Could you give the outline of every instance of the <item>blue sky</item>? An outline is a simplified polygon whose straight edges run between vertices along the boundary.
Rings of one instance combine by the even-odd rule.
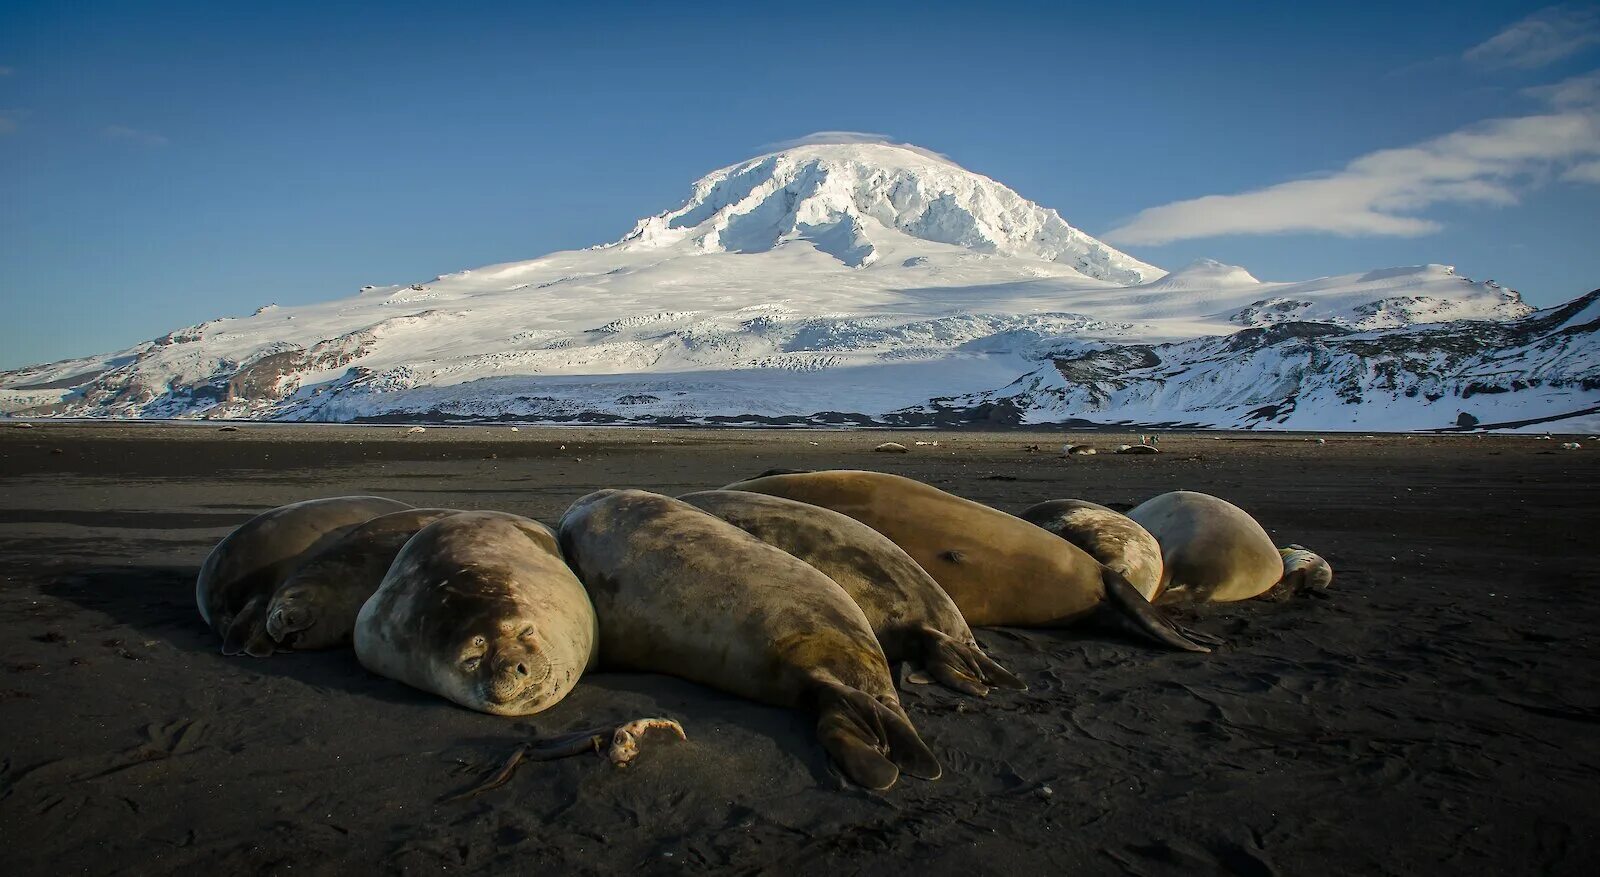
[[[362,284],[418,281],[447,271],[615,240],[638,218],[676,205],[698,176],[778,142],[825,130],[879,132],[942,152],[1152,263],[1173,269],[1202,256],[1244,265],[1262,279],[1294,279],[1435,261],[1520,289],[1534,305],[1554,304],[1600,285],[1600,15],[1595,6],[1497,2],[1340,3],[692,4],[353,4],[10,2],[0,5],[0,349],[0,367],[116,349],[209,318],[348,295]]]

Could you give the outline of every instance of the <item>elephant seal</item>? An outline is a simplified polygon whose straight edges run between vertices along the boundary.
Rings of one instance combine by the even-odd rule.
[[[948,687],[974,696],[986,696],[991,686],[1025,690],[1026,685],[983,653],[953,600],[913,559],[887,538],[863,524],[837,512],[778,497],[740,491],[702,491],[679,498],[810,564],[840,585],[863,611],[888,660],[911,660]]]
[[[970,626],[1060,627],[1092,619],[1174,649],[1206,653],[1212,638],[1179,630],[1122,576],[1070,543],[1019,518],[904,477],[869,471],[838,470],[763,477],[730,485],[723,489],[766,493],[832,509],[871,527],[898,545],[938,582],[955,602]]]
[[[1129,517],[1105,506],[1085,500],[1065,499],[1046,501],[1030,507],[1018,516],[1051,532],[1082,549],[1104,565],[1124,576],[1146,600],[1154,601],[1160,589],[1163,565],[1160,545],[1152,535]]]
[[[802,561],[685,502],[638,490],[602,490],[579,499],[563,516],[559,528],[562,546],[590,591],[599,620],[606,666],[666,673],[766,703],[817,711],[819,741],[851,781],[873,790],[892,787],[901,772],[930,779],[940,776],[941,766],[911,724],[899,702],[887,661],[863,613],[838,584]]]
[[[417,532],[398,554],[379,587],[358,613],[353,638],[358,660],[371,671],[439,695],[471,709],[498,715],[531,715],[557,704],[596,661],[598,641],[595,611],[583,586],[564,561],[552,530],[535,521],[502,512],[467,512],[442,517]]]
[[[408,504],[374,496],[351,496],[303,501],[262,513],[236,529],[216,546],[203,563],[196,584],[196,599],[201,616],[223,639],[222,653],[230,655],[243,653],[258,657],[270,656],[275,648],[266,628],[267,604],[282,581],[309,555],[330,544],[356,526],[378,516],[411,508]]]
[[[395,557],[414,534],[434,521],[459,511],[444,509],[409,509],[376,517],[355,527],[338,540],[306,560],[278,586],[267,608],[266,629],[271,638],[281,645],[298,649],[324,649],[350,643],[359,610],[380,584]]]
[[[1127,513],[1153,535],[1161,545],[1164,565],[1162,599],[1187,599],[1196,602],[1232,602],[1256,597],[1270,590],[1286,577],[1286,559],[1257,521],[1242,509],[1220,498],[1191,491],[1176,491],[1153,497]],[[1318,557],[1320,564],[1308,562],[1296,568],[1309,574],[1319,572],[1328,565]],[[1325,569],[1330,580],[1331,569]]]

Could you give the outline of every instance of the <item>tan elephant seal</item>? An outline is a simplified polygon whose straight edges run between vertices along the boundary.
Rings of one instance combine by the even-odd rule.
[[[1160,545],[1152,535],[1129,517],[1105,506],[1085,500],[1063,499],[1039,503],[1023,511],[1019,517],[1051,532],[1082,549],[1104,565],[1124,576],[1146,600],[1154,601],[1160,589],[1163,565]]]
[[[536,521],[501,512],[466,512],[440,518],[417,532],[398,554],[379,587],[358,613],[353,639],[358,660],[371,671],[439,695],[471,709],[498,715],[530,715],[556,705],[596,661],[598,640],[594,609],[583,586],[565,563],[552,531]]]
[[[267,609],[266,624],[268,634],[280,645],[297,649],[325,649],[350,643],[359,609],[378,588],[395,557],[413,535],[436,520],[459,512],[447,509],[410,509],[379,516],[360,524],[332,544],[308,558],[288,576],[273,595]]]
[[[971,626],[1063,627],[1092,619],[1174,649],[1205,652],[1212,638],[1179,630],[1122,576],[1070,543],[1019,518],[904,477],[869,471],[838,470],[762,477],[724,487],[784,497],[838,511],[878,531],[903,549],[946,590]]]
[[[930,779],[941,775],[939,763],[915,731],[899,702],[887,661],[863,612],[835,582],[802,561],[687,503],[639,490],[602,490],[578,500],[563,516],[559,528],[563,548],[589,589],[599,618],[605,666],[666,673],[766,703],[817,711],[819,740],[848,778],[869,789],[892,787],[901,772]]]
[[[1286,577],[1286,559],[1259,523],[1242,509],[1217,497],[1190,491],[1176,491],[1153,497],[1127,513],[1153,535],[1161,545],[1164,569],[1161,599],[1201,602],[1232,602],[1253,598],[1266,593]],[[1331,568],[1313,554],[1316,561],[1297,562],[1296,573],[1315,578],[1325,571],[1331,580]]]
[[[257,515],[222,540],[205,559],[196,582],[196,600],[203,619],[223,638],[223,654],[271,655],[276,648],[266,628],[268,602],[283,580],[310,555],[336,541],[354,527],[380,515],[412,508],[403,502],[372,496],[354,496],[310,500],[285,506]]]
[[[743,491],[702,491],[679,498],[808,563],[838,583],[863,611],[889,661],[908,660],[948,687],[977,696],[986,696],[990,686],[1024,690],[1027,686],[984,653],[958,609],[941,587],[907,554],[880,533],[842,514],[791,500]]]

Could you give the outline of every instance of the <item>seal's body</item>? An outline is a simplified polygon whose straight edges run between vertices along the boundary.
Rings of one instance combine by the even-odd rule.
[[[406,503],[373,496],[351,496],[304,501],[268,511],[246,522],[218,544],[203,563],[196,583],[196,599],[202,617],[223,639],[223,654],[271,655],[276,648],[267,630],[267,607],[276,588],[309,556],[338,540],[356,526],[378,516],[410,508]]]
[[[597,659],[598,635],[594,610],[585,590],[562,557],[553,531],[536,521],[500,512],[466,512],[443,517],[423,528],[405,544],[380,585],[358,614],[354,635],[356,655],[368,669],[479,711],[501,715],[529,715],[558,703]]]
[[[1184,599],[1199,602],[1233,602],[1259,596],[1277,584],[1285,575],[1284,560],[1266,532],[1254,518],[1236,506],[1215,496],[1189,491],[1176,491],[1157,496],[1132,509],[1128,516],[1149,531],[1161,546],[1164,571],[1162,599]]]
[[[1160,589],[1163,567],[1161,547],[1152,535],[1128,516],[1102,505],[1085,500],[1065,499],[1042,502],[1027,509],[1018,516],[1051,532],[1082,549],[1104,565],[1124,576],[1147,600],[1154,601]]]
[[[591,593],[599,620],[605,666],[671,674],[766,703],[817,710],[819,740],[852,781],[875,790],[892,786],[901,771],[930,779],[940,775],[938,763],[909,722],[899,702],[886,660],[862,611],[834,581],[798,559],[687,503],[643,491],[602,490],[578,500],[563,516],[559,529],[563,549]]]
[[[297,649],[321,649],[350,644],[358,611],[381,583],[395,557],[414,534],[432,522],[458,511],[446,509],[410,509],[383,515],[359,525],[332,544],[309,558],[290,574],[273,595],[267,611],[267,632],[280,645]]]

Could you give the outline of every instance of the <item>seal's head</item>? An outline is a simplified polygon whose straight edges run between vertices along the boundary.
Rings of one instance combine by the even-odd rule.
[[[349,641],[353,616],[338,620],[325,604],[325,591],[316,580],[297,575],[276,592],[268,608],[266,623],[267,632],[277,643],[291,648],[306,649],[320,649],[333,647]]]
[[[546,641],[532,620],[497,613],[462,627],[451,646],[440,647],[430,676],[439,693],[458,703],[488,713],[502,715],[526,715],[540,711],[560,701],[575,684],[585,665],[561,653],[557,645]]]
[[[1331,585],[1333,574],[1331,566],[1324,558],[1298,544],[1279,549],[1284,563],[1284,576],[1279,585],[1292,591],[1324,591]]]

